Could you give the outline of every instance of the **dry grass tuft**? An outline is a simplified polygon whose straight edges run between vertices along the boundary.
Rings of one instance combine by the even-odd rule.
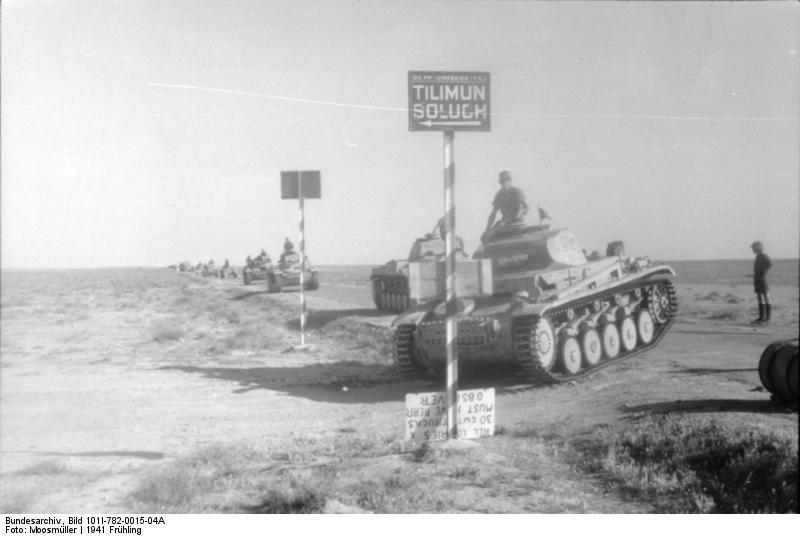
[[[798,446],[797,437],[741,424],[724,424],[699,418],[661,416],[647,419],[620,433],[614,433],[600,427],[588,436],[571,441],[578,463],[585,470],[603,475],[622,492],[653,502],[662,513],[789,513],[797,511]]]

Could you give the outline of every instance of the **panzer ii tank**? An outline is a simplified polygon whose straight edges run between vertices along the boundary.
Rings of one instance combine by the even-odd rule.
[[[374,302],[378,310],[392,312],[403,312],[409,308],[408,268],[410,262],[425,260],[440,260],[445,258],[445,244],[442,220],[441,219],[433,231],[416,240],[412,246],[407,260],[392,260],[381,266],[373,269],[371,275],[371,283]],[[463,242],[460,237],[456,237],[456,252],[466,260],[467,256],[464,252]]]
[[[272,262],[270,257],[263,249],[260,254],[254,259],[248,256],[245,262],[245,266],[242,271],[242,277],[244,285],[250,285],[253,280],[268,280],[268,275],[272,268]]]
[[[202,277],[206,278],[207,277],[219,277],[219,269],[215,265],[215,264],[212,258],[207,264],[203,265],[201,273]]]
[[[470,260],[457,263],[457,340],[459,367],[509,362],[516,364],[530,381],[538,383],[558,383],[584,376],[614,363],[646,351],[655,346],[673,323],[677,308],[676,294],[669,277],[676,275],[669,266],[651,264],[650,259],[625,257],[621,242],[610,247],[617,254],[588,261],[570,229],[551,230],[548,225],[519,224],[494,228]],[[395,319],[394,353],[404,372],[410,376],[442,375],[446,365],[444,281],[442,268],[417,263],[410,268],[410,296],[416,307]]]
[[[301,270],[303,273],[303,285],[305,290],[315,290],[319,288],[319,282],[318,271],[313,268],[306,257],[301,268],[300,255],[293,248],[286,248],[282,254],[278,263],[270,265],[266,270],[267,276],[267,284],[268,292],[274,293],[279,292],[286,286],[300,285],[300,280]]]

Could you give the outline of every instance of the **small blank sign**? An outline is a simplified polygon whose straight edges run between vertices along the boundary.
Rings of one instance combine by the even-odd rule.
[[[316,199],[321,198],[321,176],[320,171],[316,170],[310,171],[281,171],[281,199],[299,199],[300,195],[300,187],[302,183],[302,193],[304,199]]]

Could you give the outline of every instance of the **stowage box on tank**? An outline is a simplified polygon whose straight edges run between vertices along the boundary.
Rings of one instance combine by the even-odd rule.
[[[458,325],[457,341],[459,365],[467,368],[476,364],[515,362],[531,381],[555,383],[583,376],[618,361],[641,353],[655,346],[673,323],[677,308],[676,294],[670,279],[675,273],[669,266],[651,264],[650,259],[625,257],[620,241],[608,250],[618,254],[589,261],[571,231],[567,229],[551,229],[547,226],[518,224],[494,229],[468,263],[456,263],[468,282],[457,289]],[[446,361],[443,269],[412,262],[409,266],[410,301],[417,306],[395,319],[394,352],[404,371],[411,375],[443,374]],[[437,284],[426,280],[435,269]]]

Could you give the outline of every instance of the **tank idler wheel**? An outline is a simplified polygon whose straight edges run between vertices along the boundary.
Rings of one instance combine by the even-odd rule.
[[[650,292],[648,298],[648,308],[651,314],[653,321],[658,324],[662,324],[668,320],[671,314],[669,296],[667,290],[666,285],[660,284],[653,287]]]
[[[636,347],[637,339],[637,331],[635,322],[629,315],[621,321],[619,328],[622,347],[626,352],[630,352]]]
[[[581,347],[584,360],[587,366],[592,367],[598,364],[602,357],[602,352],[603,350],[601,338],[597,330],[593,328],[589,328],[581,335]]]
[[[646,308],[639,311],[636,320],[636,324],[639,338],[642,344],[648,344],[654,339],[654,326],[652,317],[650,313]]]
[[[608,359],[616,358],[620,351],[620,337],[618,329],[614,323],[609,322],[602,328],[602,342],[603,352]]]
[[[581,368],[581,346],[576,338],[571,336],[563,339],[563,340],[560,346],[560,364],[563,370],[570,374],[575,374],[579,372]]]
[[[540,318],[533,329],[532,343],[535,356],[544,370],[550,370],[553,366],[555,360],[556,348],[556,343],[554,333],[551,325],[546,318]]]

